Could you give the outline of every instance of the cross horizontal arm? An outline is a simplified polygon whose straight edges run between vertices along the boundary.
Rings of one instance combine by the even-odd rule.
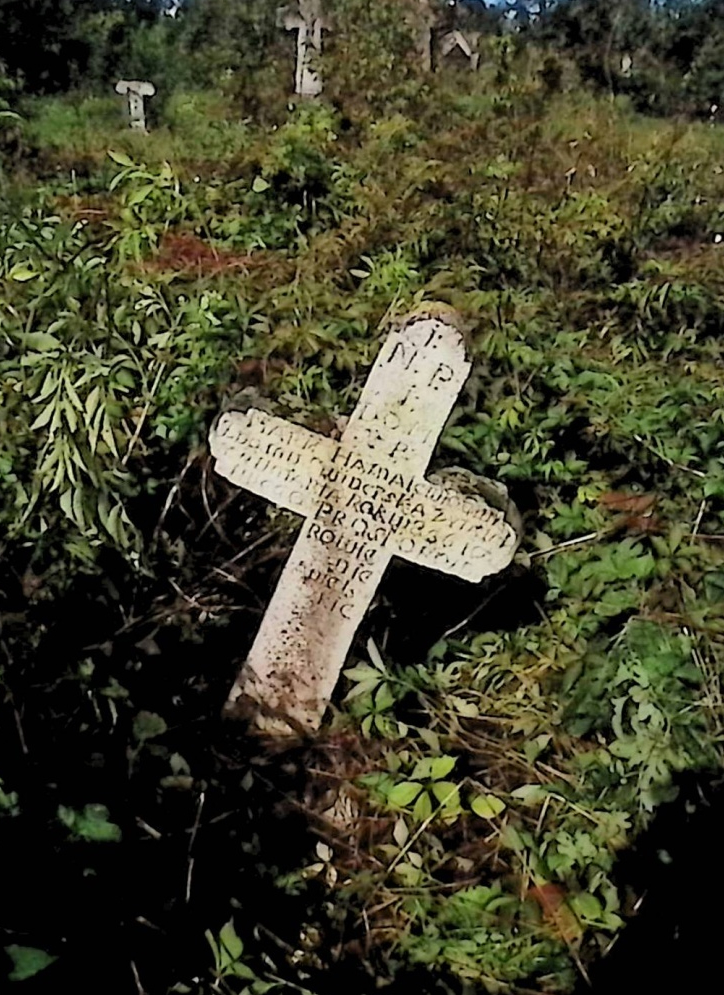
[[[210,436],[211,453],[216,459],[215,471],[235,484],[278,505],[305,517],[312,516],[318,503],[319,487],[316,483],[320,469],[328,464],[338,447],[335,441],[260,410],[252,408],[246,411],[231,411],[222,415]]]
[[[483,577],[502,571],[512,559],[519,541],[516,530],[506,520],[503,512],[491,506],[479,496],[465,493],[452,486],[440,485],[424,480],[407,508],[405,521],[394,537],[394,552],[417,566],[435,569],[471,582],[479,582]]]

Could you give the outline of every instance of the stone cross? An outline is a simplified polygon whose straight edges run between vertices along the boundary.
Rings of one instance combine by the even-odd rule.
[[[480,498],[474,475],[458,470],[454,484],[442,475],[426,478],[425,473],[441,432],[471,368],[456,314],[438,304],[410,316],[384,343],[339,442],[257,409],[222,413],[209,439],[217,474],[305,518],[304,525],[284,569],[243,669],[230,695],[230,704],[243,695],[263,705],[256,719],[263,730],[289,732],[283,716],[309,730],[319,727],[355,634],[393,556],[476,583],[511,563],[519,537],[503,513]]]
[[[122,95],[127,95],[131,129],[146,132],[145,105],[145,98],[154,95],[156,91],[154,84],[148,81],[130,80],[119,80],[115,88],[116,92]]]
[[[328,27],[321,10],[321,0],[298,0],[296,12],[287,7],[280,8],[277,15],[278,21],[286,30],[297,30],[297,54],[295,76],[295,93],[305,97],[314,97],[322,93],[323,83],[319,71],[312,66],[315,56],[322,53],[322,31]]]

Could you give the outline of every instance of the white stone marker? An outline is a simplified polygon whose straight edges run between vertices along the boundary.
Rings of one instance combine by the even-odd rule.
[[[424,477],[436,443],[471,367],[455,313],[438,305],[410,316],[385,342],[339,442],[256,409],[223,413],[209,438],[217,473],[244,488],[306,518],[229,701],[246,695],[263,705],[256,722],[267,731],[290,731],[283,716],[310,730],[319,727],[357,629],[393,556],[474,582],[509,565],[519,538],[502,511],[490,506],[471,489],[451,485],[441,477]]]
[[[131,129],[146,132],[145,103],[145,98],[153,95],[157,92],[154,84],[148,81],[130,80],[119,80],[115,88],[116,92],[122,95],[127,95]]]
[[[278,10],[278,21],[286,30],[297,30],[297,52],[295,76],[295,92],[301,96],[312,97],[320,95],[323,89],[323,84],[320,72],[311,65],[315,57],[322,53],[322,32],[329,27],[321,11],[321,0],[298,0],[297,11],[285,7]]]

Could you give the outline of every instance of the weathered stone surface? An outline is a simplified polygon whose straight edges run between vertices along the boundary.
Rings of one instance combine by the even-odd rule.
[[[320,55],[322,50],[322,32],[329,27],[323,16],[320,0],[299,0],[295,8],[289,7],[280,8],[277,15],[278,21],[286,30],[297,30],[297,51],[295,77],[295,92],[301,96],[312,97],[320,95],[323,90],[323,82],[319,71],[313,64],[316,56]]]
[[[148,81],[130,80],[119,80],[115,88],[117,93],[127,96],[130,122],[130,126],[133,130],[146,131],[145,104],[145,98],[153,95],[157,92],[154,84]]]
[[[340,441],[335,441],[257,409],[222,414],[209,440],[217,472],[236,484],[306,518],[230,700],[246,695],[264,704],[273,715],[288,716],[306,728],[315,729],[321,721],[355,633],[393,556],[475,582],[506,567],[514,555],[519,536],[502,511],[476,494],[475,479],[464,471],[425,478],[424,474],[440,434],[471,367],[454,314],[435,310],[414,315],[386,339]],[[287,731],[284,721],[260,716],[259,725],[273,731]]]

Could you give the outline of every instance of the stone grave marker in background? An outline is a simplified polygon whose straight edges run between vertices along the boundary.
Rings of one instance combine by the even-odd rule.
[[[469,60],[471,70],[477,70],[480,58],[478,46],[481,35],[476,32],[466,32],[456,29],[443,35],[440,41],[440,56],[446,56],[458,48],[462,51]]]
[[[289,732],[284,716],[310,731],[319,727],[357,629],[393,556],[476,583],[510,564],[519,540],[505,513],[482,499],[474,475],[462,470],[424,477],[433,451],[471,367],[456,313],[437,305],[411,316],[386,339],[339,442],[257,409],[223,413],[210,436],[216,472],[236,484],[306,519],[230,697],[231,704],[243,694],[262,705],[256,721],[266,731]]]
[[[119,80],[115,88],[117,93],[127,96],[130,122],[131,129],[146,132],[145,98],[153,96],[156,92],[154,84],[148,81],[132,80]]]
[[[315,58],[322,53],[322,32],[329,27],[323,16],[320,0],[299,0],[295,6],[279,8],[277,14],[278,23],[286,29],[298,31],[297,40],[295,82],[295,93],[305,97],[312,97],[320,95],[323,89],[323,83],[319,70],[313,65]]]
[[[448,16],[444,19],[439,44],[439,51],[442,58],[459,49],[469,61],[471,70],[477,70],[480,58],[479,46],[483,31],[476,29],[476,24],[479,20],[481,12],[485,13],[485,4],[475,0],[447,0]]]

